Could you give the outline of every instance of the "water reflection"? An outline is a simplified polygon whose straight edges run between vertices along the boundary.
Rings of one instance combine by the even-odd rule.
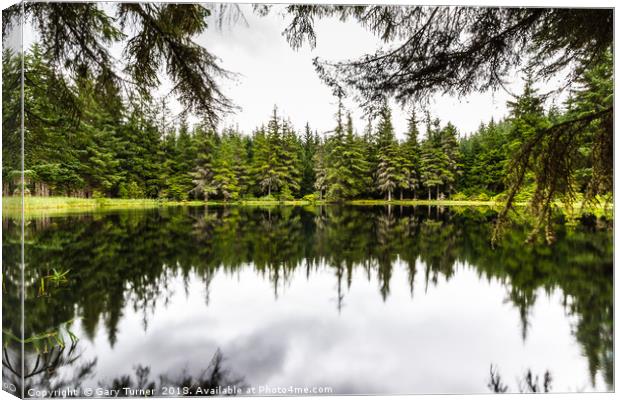
[[[529,368],[522,378],[518,378],[518,384],[519,392],[524,393],[538,393],[542,392],[547,393],[551,392],[552,386],[552,378],[551,373],[547,370],[543,375],[542,380],[539,375],[534,375]],[[505,393],[509,391],[509,387],[503,380],[500,374],[495,366],[491,365],[490,370],[490,378],[487,387],[494,393]]]
[[[516,224],[495,248],[489,247],[490,227],[495,214],[491,209],[384,207],[289,207],[267,208],[212,207],[208,208],[186,208],[32,219],[26,226],[26,306],[25,339],[51,333],[78,316],[76,335],[90,361],[82,361],[98,376],[96,359],[122,360],[127,345],[130,320],[138,318],[143,337],[160,351],[185,343],[184,351],[201,353],[183,379],[200,380],[205,361],[218,350],[226,332],[191,349],[194,331],[183,324],[164,333],[158,323],[165,310],[177,308],[181,298],[201,297],[188,308],[176,310],[210,335],[230,320],[244,318],[252,307],[259,281],[269,282],[273,302],[253,312],[274,318],[273,330],[242,328],[243,336],[228,344],[233,355],[231,364],[244,370],[238,376],[248,375],[248,384],[260,385],[270,379],[287,383],[283,364],[292,362],[283,351],[284,341],[296,341],[295,348],[314,348],[319,337],[300,335],[305,329],[324,329],[326,342],[333,341],[364,313],[384,324],[384,328],[361,326],[353,332],[377,353],[415,344],[370,339],[374,333],[390,336],[388,331],[409,317],[398,314],[407,307],[435,301],[439,313],[431,323],[414,325],[423,341],[437,325],[452,329],[459,317],[429,294],[434,287],[447,292],[451,281],[458,290],[444,301],[463,301],[488,291],[486,302],[495,302],[495,290],[503,291],[502,301],[518,310],[518,331],[524,350],[528,348],[534,308],[559,299],[564,314],[562,322],[570,325],[572,339],[587,362],[591,386],[583,390],[613,389],[613,252],[611,232],[602,221],[585,220],[575,226],[560,225],[556,244],[523,246],[529,229]],[[479,383],[468,387],[450,373],[433,377],[438,385],[419,389],[399,371],[392,382],[366,371],[347,371],[348,359],[329,360],[339,377],[298,376],[294,378],[309,384],[337,384],[338,393],[480,392],[487,387],[515,391],[528,387],[528,382],[538,389],[548,386],[531,376],[516,387],[492,379],[500,372],[488,372],[489,363],[510,362],[510,357],[482,358]],[[17,286],[19,228],[10,220],[4,220],[4,314],[20,300],[11,296]],[[16,381],[10,358],[16,358],[15,343],[4,341],[3,377]],[[35,363],[59,343],[48,342],[48,351],[26,342],[27,363]],[[500,330],[498,316],[490,315],[477,330],[488,335]],[[53,372],[65,368],[83,379],[87,374],[70,362],[44,369]],[[358,291],[371,284],[384,306]],[[328,312],[319,298],[326,298],[338,317],[323,318]],[[219,307],[213,301],[231,301],[226,312],[214,317]],[[65,341],[63,357],[76,363],[78,358],[69,354],[71,340]],[[404,284],[408,287],[408,301],[393,292]],[[445,352],[441,362],[451,364],[456,371],[461,367]],[[47,277],[65,274],[66,282],[50,283]],[[19,332],[13,321],[6,321],[4,328],[9,332]],[[123,377],[106,376],[110,382],[127,382],[127,373]],[[129,354],[124,365],[114,371],[135,367]],[[392,355],[383,362],[404,363]],[[67,385],[59,374],[52,382]],[[29,379],[28,388],[43,384]],[[473,345],[463,336],[460,346]],[[311,287],[299,288],[303,278]],[[381,357],[369,349],[361,353]],[[555,384],[554,390],[572,390]],[[385,368],[378,359],[376,368]],[[170,374],[160,368],[159,375]],[[140,368],[143,375],[149,365]]]

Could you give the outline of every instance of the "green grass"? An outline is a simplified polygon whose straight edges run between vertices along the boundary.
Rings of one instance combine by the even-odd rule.
[[[411,199],[407,200],[394,200],[390,201],[382,200],[354,200],[347,202],[347,204],[356,205],[385,205],[389,204],[398,205],[423,205],[446,206],[502,206],[503,203],[492,201],[464,200],[414,200]]]
[[[169,202],[152,199],[129,199],[89,198],[57,197],[40,197],[30,196],[25,198],[24,207],[24,213],[29,216],[38,215],[52,215],[62,213],[68,213],[94,211],[141,209],[155,208],[164,206],[183,205],[204,205],[205,203],[200,201],[196,202]],[[22,203],[20,197],[11,196],[2,198],[2,211],[5,216],[20,216]]]
[[[259,199],[240,200],[231,202],[215,201],[169,201],[153,199],[120,199],[102,198],[92,199],[65,197],[40,197],[30,196],[25,198],[24,211],[27,216],[48,215],[94,211],[106,211],[140,209],[144,209],[173,206],[235,205],[246,206],[277,206],[281,205],[294,206],[324,205],[329,203],[325,201],[291,200]],[[385,200],[352,200],[344,203],[357,206],[394,205],[419,206],[431,205],[436,206],[451,206],[484,207],[498,208],[503,206],[502,202],[493,201],[465,200],[393,200],[389,202]],[[2,198],[2,210],[4,215],[16,217],[21,214],[21,197],[10,196]],[[602,206],[594,208],[595,214],[604,214],[609,215],[610,209],[604,210]],[[580,210],[580,202],[572,206],[576,210]],[[524,206],[526,203],[520,203],[516,206]],[[610,213],[614,213],[612,204]],[[559,207],[564,208],[560,203],[557,203]]]
[[[326,204],[326,201],[317,201],[313,202],[305,200],[266,200],[257,199],[253,200],[241,200],[236,202],[230,203],[222,203],[225,204],[232,204],[252,206],[253,205],[261,206],[266,205],[283,205],[298,206],[313,205]]]

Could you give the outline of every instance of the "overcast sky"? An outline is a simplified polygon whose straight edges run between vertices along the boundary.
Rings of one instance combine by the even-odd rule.
[[[356,58],[367,53],[373,53],[384,44],[354,21],[342,22],[335,18],[320,19],[316,21],[317,47],[311,50],[307,44],[297,51],[291,49],[282,33],[290,21],[281,12],[284,6],[276,4],[268,16],[260,17],[253,12],[251,5],[239,5],[246,20],[218,28],[212,16],[209,21],[209,28],[194,40],[220,59],[220,66],[239,75],[235,80],[220,80],[223,91],[241,110],[224,118],[222,127],[238,125],[242,132],[249,134],[257,127],[268,121],[275,104],[283,117],[289,118],[297,130],[301,131],[307,122],[320,133],[331,131],[335,125],[336,99],[329,88],[320,81],[311,62],[316,57],[332,61]],[[428,110],[444,124],[450,121],[457,127],[461,135],[474,132],[481,122],[488,122],[491,118],[500,119],[507,114],[506,102],[512,97],[502,89],[495,92],[477,93],[460,99],[450,96],[435,96]],[[402,138],[406,129],[407,111],[392,103],[394,124],[397,136]],[[367,123],[367,118],[352,100],[345,100],[345,106],[352,113],[356,131],[361,133]],[[522,84],[516,71],[513,82],[508,82],[507,87],[512,93],[520,93]],[[170,92],[171,86],[162,69],[162,86],[158,93],[162,94]],[[36,37],[27,26],[24,33],[24,43],[27,48]],[[112,55],[121,59],[122,45],[112,48]],[[175,113],[182,109],[172,97],[169,103]],[[115,11],[109,3],[102,6],[109,12]],[[543,84],[541,88],[544,92],[554,86]],[[189,122],[198,122],[194,116]]]
[[[307,120],[313,129],[325,132],[333,129],[337,101],[329,89],[318,77],[312,64],[313,57],[318,57],[325,60],[340,60],[354,58],[373,52],[384,44],[354,21],[342,22],[335,18],[317,20],[317,47],[313,49],[306,45],[298,51],[292,50],[282,33],[290,20],[280,15],[281,6],[277,6],[266,18],[255,15],[249,5],[242,5],[242,9],[248,25],[241,23],[218,30],[212,25],[197,41],[221,59],[222,67],[240,74],[236,81],[223,83],[224,92],[243,110],[224,119],[224,125],[237,124],[244,132],[249,132],[262,123],[268,121],[273,105],[277,105],[283,115],[290,118],[296,128],[302,129]],[[487,121],[494,117],[498,119],[506,115],[506,102],[510,96],[504,91],[471,95],[462,99],[446,96],[439,96],[431,103],[430,112],[444,123],[450,121],[464,133],[474,131],[482,121]],[[345,101],[345,106],[352,112],[356,129],[361,133],[367,123],[367,119],[353,101]],[[402,110],[393,103],[394,124],[398,135],[402,137],[406,129],[407,110]],[[514,86],[514,90],[519,90],[519,84]]]

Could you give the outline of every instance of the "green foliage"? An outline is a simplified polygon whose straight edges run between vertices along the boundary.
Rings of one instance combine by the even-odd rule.
[[[301,148],[301,168],[300,195],[306,195],[313,194],[316,180],[316,172],[314,166],[314,161],[319,145],[319,138],[317,133],[312,133],[309,123],[307,123],[304,130]]]
[[[325,83],[333,88],[353,93],[367,109],[379,109],[385,97],[393,97],[403,105],[411,101],[422,104],[436,94],[448,93],[462,95],[503,87],[505,81],[516,68],[530,66],[536,80],[546,80],[559,77],[567,81],[579,75],[583,69],[604,59],[604,54],[613,44],[613,10],[609,9],[532,8],[417,6],[396,7],[383,5],[371,5],[351,7],[335,5],[292,5],[287,8],[290,23],[284,32],[292,48],[298,48],[306,41],[313,47],[316,43],[315,24],[322,18],[336,17],[343,21],[352,20],[384,41],[386,48],[376,49],[355,59],[342,61],[316,59],[314,63],[319,75]],[[567,78],[559,73],[570,71]],[[524,54],[530,55],[524,62]]]
[[[154,4],[120,3],[105,7],[95,3],[80,3],[74,4],[33,2],[23,6],[23,17],[21,7],[12,7],[3,12],[3,38],[24,18],[28,19],[37,36],[42,52],[50,57],[48,64],[57,75],[66,75],[69,80],[78,80],[85,75],[92,76],[100,93],[105,97],[114,96],[122,89],[127,98],[141,98],[148,101],[153,91],[159,87],[161,82],[158,74],[163,70],[171,81],[174,93],[187,111],[194,111],[203,116],[213,126],[218,122],[222,114],[231,110],[232,104],[222,93],[217,82],[219,78],[229,78],[231,74],[219,66],[216,58],[205,48],[197,44],[193,39],[207,30],[207,18],[214,8],[196,4]],[[119,69],[109,51],[111,46],[122,44],[124,64]],[[80,105],[68,100],[64,105],[69,112],[81,113]],[[70,100],[76,97],[71,95],[66,98]]]
[[[388,201],[392,200],[392,194],[399,185],[400,182],[404,180],[403,168],[404,162],[396,140],[391,118],[391,111],[386,103],[383,107],[380,113],[380,118],[377,130],[377,139],[376,137],[378,161],[376,172],[376,186],[379,192],[386,195]]]
[[[353,198],[364,192],[369,184],[369,165],[365,157],[364,143],[354,132],[351,114],[346,115],[346,126],[343,121],[344,107],[340,96],[336,116],[336,126],[331,136],[325,141],[324,148],[317,159],[318,169],[316,173],[316,180],[318,184],[314,187],[321,192],[325,190],[326,198],[336,201],[340,201]]]
[[[320,200],[319,195],[316,193],[311,193],[306,195],[301,199],[308,201],[312,203],[316,202]]]
[[[612,101],[611,55],[585,71],[565,107],[545,110],[543,97],[537,94],[531,78],[527,81],[522,94],[509,103],[510,117],[498,122],[492,120],[467,137],[461,136],[450,122],[444,125],[426,113],[426,134],[421,138],[415,108],[411,111],[404,140],[397,140],[392,121],[392,111],[384,101],[375,128],[370,120],[362,135],[357,134],[350,116],[339,99],[334,130],[322,138],[306,124],[302,136],[275,109],[270,120],[248,137],[232,127],[216,131],[205,121],[190,127],[183,114],[173,126],[166,104],[141,100],[124,101],[119,93],[104,96],[98,90],[96,77],[87,75],[69,84],[49,67],[50,61],[36,44],[25,54],[25,76],[35,84],[25,86],[24,103],[26,111],[25,192],[39,196],[158,198],[182,201],[198,199],[231,201],[259,197],[288,200],[316,194],[319,200],[384,199],[424,197],[430,199],[494,199],[512,203],[531,202],[544,228],[554,200],[597,199],[611,193],[610,113]],[[7,111],[3,116],[8,129],[3,130],[5,194],[20,193],[19,142],[12,117]],[[10,82],[19,70],[19,57],[5,50],[3,62],[5,79]],[[80,118],[77,124],[64,106],[66,90],[74,93],[73,101],[80,107]],[[6,90],[7,110],[15,106],[14,93]],[[50,96],[50,91],[61,96]]]
[[[266,128],[262,127],[255,132],[253,137],[251,167],[254,172],[254,178],[258,188],[258,192],[269,196],[273,193],[278,193],[286,187],[287,191],[294,195],[299,195],[301,190],[302,168],[303,168],[301,155],[303,151],[301,142],[288,122],[283,120],[278,116],[276,107],[274,107],[273,114]]]
[[[612,191],[611,179],[613,168],[613,115],[612,66],[610,52],[607,57],[599,64],[591,65],[582,77],[582,86],[575,94],[575,100],[569,98],[566,112],[562,114],[555,108],[545,113],[542,104],[543,98],[534,91],[532,79],[528,76],[523,94],[509,104],[511,115],[510,149],[512,153],[508,178],[509,188],[506,207],[500,218],[496,233],[500,231],[502,221],[524,184],[534,183],[534,190],[530,203],[532,212],[538,221],[529,238],[533,240],[542,232],[549,243],[556,237],[550,224],[556,199],[562,200],[566,204],[572,204],[576,197],[578,171],[583,172],[584,164],[592,166],[592,184],[588,186],[587,198],[593,199],[598,195],[607,195]],[[588,156],[584,146],[593,150]],[[589,98],[596,98],[596,104],[590,103]]]
[[[418,122],[414,108],[408,120],[408,128],[405,141],[401,144],[400,149],[402,160],[400,167],[401,171],[398,185],[400,189],[401,199],[403,198],[403,191],[410,191],[412,199],[416,197],[416,191],[421,185],[421,152],[419,140],[419,131],[417,126]]]

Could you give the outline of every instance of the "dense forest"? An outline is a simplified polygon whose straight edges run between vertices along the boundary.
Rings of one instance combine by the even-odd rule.
[[[449,122],[443,123],[420,109],[410,108],[407,132],[394,132],[391,110],[386,101],[366,127],[355,127],[340,98],[334,116],[334,130],[318,134],[309,122],[301,130],[274,109],[273,114],[252,132],[242,132],[232,127],[216,130],[207,122],[189,126],[183,114],[174,117],[163,99],[125,98],[119,93],[112,97],[98,89],[96,80],[87,73],[70,86],[58,76],[36,43],[25,56],[25,171],[28,193],[39,196],[59,196],[219,200],[226,201],[254,198],[285,200],[297,198],[334,201],[353,199],[504,199],[518,149],[539,130],[610,107],[613,101],[613,68],[611,52],[607,52],[603,62],[589,67],[564,105],[545,108],[545,95],[537,92],[529,75],[520,94],[507,104],[511,114],[505,119],[481,124],[477,131],[467,135]],[[594,139],[604,122],[595,118],[579,133],[580,138],[554,144],[564,151],[571,151],[572,180],[565,182],[576,193],[586,193],[596,182],[592,179]],[[19,136],[7,131],[4,135],[3,195],[13,194],[19,185]],[[3,55],[4,81],[11,82],[19,74],[20,58],[6,49]],[[4,118],[9,118],[19,102],[9,85],[4,85]],[[519,195],[522,200],[531,198],[535,177],[531,171],[526,176]],[[77,108],[66,107],[66,92],[76,93]],[[533,159],[531,169],[540,167]],[[75,109],[79,110],[79,118],[75,118]]]
[[[25,182],[20,182],[20,54],[4,53],[3,117],[4,195],[16,194],[24,184],[31,195],[65,195],[84,197],[235,200],[256,198],[340,201],[350,199],[498,199],[504,205],[496,226],[498,235],[515,204],[525,201],[536,220],[533,232],[544,232],[548,241],[553,239],[552,218],[559,201],[567,207],[577,204],[594,204],[613,193],[613,9],[594,9],[412,6],[267,5],[139,3],[114,3],[105,8],[96,3],[29,3],[3,10],[3,38],[25,18],[37,36],[37,43],[25,57]],[[237,108],[220,86],[236,75],[222,68],[217,55],[197,41],[200,34],[245,20],[244,12],[268,19],[278,13],[288,24],[282,32],[292,51],[325,39],[314,25],[327,17],[357,24],[382,42],[354,60],[312,59],[317,76],[339,98],[351,99],[367,114],[368,127],[352,127],[342,105],[335,110],[333,130],[317,134],[311,127],[295,127],[281,115],[265,116],[265,125],[247,133],[218,125]],[[511,97],[508,115],[501,121],[493,121],[481,111],[480,120],[486,123],[478,132],[458,132],[446,121],[436,121],[425,109],[437,94],[458,97],[505,90]],[[394,132],[388,103],[410,112],[410,132]],[[166,107],[167,101],[153,97],[166,78],[173,86],[168,95],[182,106],[180,115],[173,116]],[[505,86],[525,76],[523,90],[514,94]],[[534,83],[555,82],[550,92],[537,92]],[[199,118],[198,127],[186,124],[188,115]],[[119,59],[109,53],[114,46],[123,52]]]

